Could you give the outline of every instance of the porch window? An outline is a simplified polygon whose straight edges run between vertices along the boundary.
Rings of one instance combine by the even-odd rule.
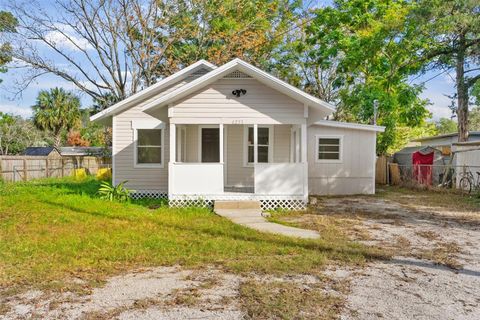
[[[272,127],[262,127],[258,126],[258,145],[257,143],[258,151],[258,163],[266,163],[271,162],[272,146],[273,141],[272,136]],[[247,161],[247,165],[250,165],[254,163],[254,127],[247,127],[246,141],[247,151],[246,149],[247,155],[246,154]]]
[[[137,129],[136,156],[136,164],[149,166],[154,165],[162,165],[162,153],[163,129]]]
[[[317,162],[340,162],[342,159],[342,136],[317,136]]]

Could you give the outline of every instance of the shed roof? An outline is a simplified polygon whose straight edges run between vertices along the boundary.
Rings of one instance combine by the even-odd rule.
[[[53,147],[28,147],[24,150],[23,154],[25,155],[32,156],[46,156],[50,155],[52,151],[56,151],[58,154],[58,151]]]

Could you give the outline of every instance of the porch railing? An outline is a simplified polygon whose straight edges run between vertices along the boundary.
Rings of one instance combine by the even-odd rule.
[[[209,195],[222,194],[224,191],[224,168],[222,163],[170,163],[169,174],[173,176],[169,177],[171,182],[170,189],[170,193],[174,195]]]
[[[307,186],[306,181],[306,163],[258,163],[254,165],[254,175],[255,193],[262,195],[305,195]]]

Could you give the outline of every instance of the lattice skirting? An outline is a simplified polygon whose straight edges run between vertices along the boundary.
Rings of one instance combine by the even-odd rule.
[[[230,200],[234,201],[236,200],[240,201],[245,200],[255,200],[260,201],[263,210],[274,210],[278,209],[291,210],[305,210],[307,206],[307,203],[302,196],[275,196],[253,195],[238,194],[232,195],[225,194],[225,195],[200,196],[192,195],[175,196],[169,199],[170,206],[175,207],[195,206],[208,207],[213,207],[214,201],[217,200]]]
[[[234,201],[249,200],[255,200],[260,201],[263,210],[274,210],[278,209],[291,210],[305,210],[307,206],[307,203],[302,196],[266,196],[250,194],[242,194],[206,195],[178,195],[168,198],[168,193],[154,190],[138,190],[130,196],[134,199],[150,198],[161,199],[168,199],[170,207],[185,207],[192,206],[212,208],[215,200],[230,200]]]

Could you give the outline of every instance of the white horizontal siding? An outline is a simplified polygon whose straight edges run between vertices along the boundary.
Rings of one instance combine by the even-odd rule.
[[[254,79],[222,79],[192,94],[176,103],[172,109],[171,114],[173,118],[243,118],[247,124],[249,118],[262,119],[274,119],[286,123],[293,120],[300,121],[304,120],[304,108],[303,104],[261,83]],[[233,96],[232,91],[238,89],[243,89],[248,90],[246,94],[239,97]]]
[[[376,160],[375,154],[376,132],[313,125],[308,128],[308,166],[309,188],[310,194],[367,194],[374,193],[374,164]],[[316,162],[317,153],[316,146],[316,135],[336,135],[343,136],[342,157],[342,163],[330,163]]]

